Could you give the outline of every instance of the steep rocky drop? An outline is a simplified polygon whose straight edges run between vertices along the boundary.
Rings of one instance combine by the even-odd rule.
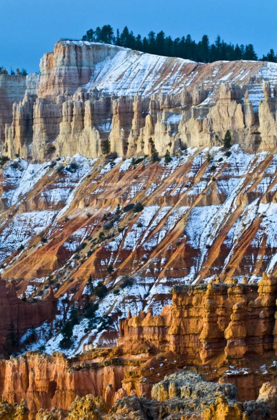
[[[39,75],[17,76],[0,75],[0,136],[2,152],[0,162],[0,298],[1,302],[0,351],[5,356],[0,361],[0,419],[35,420],[90,419],[165,419],[244,420],[271,419],[276,417],[276,371],[277,226],[276,222],[277,160],[276,150],[277,67],[275,63],[238,61],[203,64],[177,58],[160,57],[105,44],[76,41],[59,41],[53,51],[42,57]]]

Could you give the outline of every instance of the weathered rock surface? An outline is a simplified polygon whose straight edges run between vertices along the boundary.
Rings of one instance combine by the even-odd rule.
[[[2,74],[0,76],[0,139],[2,146],[5,139],[5,124],[11,124],[12,120],[12,113],[13,103],[18,102],[22,100],[24,96],[26,88],[26,76],[10,76]]]
[[[41,160],[56,156],[72,156],[77,153],[92,158],[101,157],[109,140],[111,152],[116,152],[121,156],[132,156],[136,153],[150,153],[152,147],[148,140],[153,141],[158,152],[163,154],[168,150],[172,152],[187,147],[209,147],[221,145],[226,132],[230,130],[234,143],[239,143],[245,150],[273,150],[276,146],[277,131],[276,116],[276,99],[277,65],[273,63],[239,61],[204,64],[176,58],[160,57],[106,44],[70,41],[61,41],[56,44],[53,52],[44,55],[40,64],[41,74],[23,94],[25,78],[12,96],[10,88],[8,97],[0,100],[0,114],[4,115],[0,123],[0,130],[3,134],[6,123],[6,138],[3,152],[14,159],[16,153],[25,158],[30,157]],[[13,86],[15,78],[4,77],[7,84]],[[28,76],[27,80],[33,80],[35,76]],[[11,102],[17,102],[12,109]]]
[[[20,404],[13,405],[1,400],[0,403],[0,419],[3,420],[28,420],[29,418],[29,411],[24,400],[21,401]]]
[[[276,364],[273,353],[277,353],[276,303],[277,291],[276,154],[277,65],[263,62],[220,62],[206,65],[178,59],[154,56],[108,45],[64,41],[56,44],[54,52],[44,56],[41,62],[41,75],[19,76],[0,76],[0,136],[3,142],[3,154],[17,159],[2,165],[0,183],[0,251],[1,273],[6,282],[13,285],[7,293],[4,281],[0,281],[0,351],[8,352],[9,337],[21,338],[20,350],[41,348],[54,355],[49,356],[32,353],[0,362],[0,395],[10,403],[2,403],[3,418],[30,419],[42,408],[36,419],[144,419],[149,418],[222,420],[227,419],[253,420],[274,418],[276,414]],[[70,356],[80,354],[71,360],[54,352],[62,348],[63,324],[68,323],[74,307],[79,315],[72,330],[71,346],[64,351]],[[165,374],[169,374],[190,364],[197,365],[215,384],[204,383],[196,374],[190,374],[189,383],[178,374],[156,385]],[[119,347],[93,353],[94,345],[115,346],[119,334]],[[228,392],[234,388],[228,382],[237,385],[242,404]],[[228,130],[234,147],[223,148],[224,137]],[[41,302],[24,302],[16,296],[39,300],[44,297]],[[110,407],[119,399],[109,414],[103,400]],[[257,401],[258,390],[264,382],[271,382],[263,387]],[[29,413],[24,404],[18,405],[24,397]]]
[[[109,408],[102,398],[91,395],[87,395],[81,398],[77,396],[67,411],[59,408],[48,409],[42,408],[36,413],[28,410],[24,401],[19,405],[14,406],[5,402],[0,403],[0,419],[7,420],[25,420],[29,419],[42,420],[116,420],[124,419],[137,420],[181,419],[208,420],[273,420],[277,409],[269,408],[272,398],[267,397],[262,400],[252,401],[243,404],[237,401],[237,391],[233,385],[225,385],[208,382],[199,374],[188,371],[171,375],[152,387],[152,401],[143,396],[139,397],[135,394],[117,400],[113,407]]]
[[[121,364],[117,365],[111,361],[105,364],[94,364],[76,368],[61,354],[54,353],[52,357],[39,353],[27,353],[26,355],[15,358],[0,361],[0,394],[3,400],[13,404],[15,403],[19,404],[23,398],[32,414],[38,412],[41,408],[50,409],[57,407],[60,409],[69,409],[76,396],[84,396],[91,392],[95,396],[105,396],[105,390],[109,387],[113,389],[113,395],[121,387],[121,383],[124,376],[125,370],[132,369],[132,366],[124,368],[124,360]],[[108,402],[113,403],[114,399]]]
[[[6,282],[0,278],[0,354],[5,354],[6,355],[17,348],[21,337],[29,330],[37,328],[45,321],[50,321],[55,317],[56,309],[56,301],[51,290],[44,300],[31,303],[25,302],[17,297],[15,288],[11,285],[9,289],[6,288]]]
[[[71,405],[69,412],[64,410],[54,409],[50,411],[41,409],[36,416],[35,420],[101,420],[105,418],[105,414],[108,412],[108,408],[104,401],[102,397],[95,397],[89,394],[81,398],[77,397]]]
[[[89,160],[80,156],[39,164],[17,159],[3,167],[0,184],[1,198],[0,252],[2,277],[7,280],[15,280],[18,296],[25,292],[27,297],[45,296],[51,284],[57,298],[69,293],[83,308],[86,299],[99,304],[98,317],[110,315],[109,331],[98,321],[97,328],[107,331],[99,336],[86,320],[76,330],[73,353],[78,350],[82,339],[92,342],[97,339],[100,344],[116,344],[119,316],[127,316],[129,310],[134,314],[152,307],[154,315],[160,314],[163,306],[171,304],[171,288],[176,285],[206,282],[219,276],[221,282],[227,282],[232,278],[241,283],[244,277],[252,284],[258,283],[264,272],[276,277],[277,226],[276,221],[276,156],[268,152],[249,154],[235,146],[231,149],[190,150],[166,163],[164,159],[152,164],[150,158],[134,159]],[[59,332],[48,325],[48,332],[37,331],[48,351],[59,350],[59,339],[47,344],[50,331],[57,337]],[[107,297],[98,299],[93,292],[99,281],[104,281],[108,291]],[[233,310],[234,325],[241,322],[245,309],[242,303]],[[230,340],[240,340],[242,354],[245,350],[242,336],[232,338],[232,325],[229,326]],[[208,330],[214,321],[207,308],[205,312]],[[138,212],[134,211],[138,202],[145,206]]]
[[[250,354],[261,356],[275,348],[275,342],[274,335],[276,330],[275,323],[277,287],[277,280],[264,275],[258,286],[243,284],[219,284],[213,281],[207,285],[191,286],[178,286],[173,289],[172,307],[164,307],[160,315],[153,316],[151,309],[146,316],[144,310],[138,315],[120,322],[120,337],[118,343],[126,349],[130,346],[136,348],[138,344],[145,343],[149,346],[164,351],[172,351],[177,354],[185,354],[187,364],[193,364],[206,363],[216,358],[239,359],[245,358]]]

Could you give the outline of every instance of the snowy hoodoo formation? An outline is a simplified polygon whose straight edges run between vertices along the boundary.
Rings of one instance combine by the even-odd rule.
[[[277,329],[276,325],[277,273],[277,63],[243,61],[203,64],[177,58],[160,57],[105,44],[61,40],[41,61],[41,74],[11,76],[0,75],[0,272],[0,355],[0,396],[8,402],[0,402],[0,420],[125,419],[266,420],[277,418]]]
[[[61,41],[55,45],[54,52],[44,55],[40,64],[41,75],[31,75],[23,77],[0,75],[0,133],[4,153],[13,159],[17,154],[24,158],[31,157],[42,161],[50,157],[69,156],[79,153],[90,158],[101,157],[107,148],[112,152],[117,152],[119,156],[126,157],[139,153],[150,154],[153,144],[158,153],[165,154],[167,149],[171,152],[188,147],[202,147],[221,146],[226,132],[230,131],[233,143],[239,143],[245,150],[272,149],[276,146],[277,131],[276,114],[277,99],[277,65],[272,63],[239,61],[235,62],[217,62],[210,64],[197,63],[188,60],[150,55],[111,45],[85,42]]]

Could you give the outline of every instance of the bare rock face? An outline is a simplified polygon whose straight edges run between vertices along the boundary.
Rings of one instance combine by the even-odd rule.
[[[178,374],[173,374],[157,384],[153,386],[152,391],[153,400],[150,401],[145,398],[135,396],[127,397],[117,401],[108,418],[115,420],[124,419],[144,420],[145,419],[168,419],[221,420],[254,420],[258,414],[260,419],[269,418],[268,413],[267,406],[259,403],[254,403],[255,407],[251,412],[250,418],[244,408],[243,404],[236,400],[236,388],[228,384],[222,388],[220,385],[205,381],[201,375],[191,372],[183,372]]]
[[[12,76],[1,74],[0,77],[0,131],[0,138],[2,145],[5,138],[5,124],[11,124],[13,119],[12,114],[13,103],[21,101],[23,99],[26,89],[26,76]]]
[[[275,418],[273,417],[276,416],[277,408],[277,389],[276,385],[269,382],[265,382],[267,383],[264,383],[259,392],[259,396],[258,397],[257,402],[262,403],[264,403],[268,408],[271,418]]]
[[[135,394],[117,401],[109,412],[102,399],[95,398],[91,395],[81,398],[77,397],[72,404],[68,414],[55,410],[50,413],[46,410],[42,410],[36,415],[36,420],[58,420],[62,419],[91,420],[115,420],[122,419],[145,420],[171,419],[173,415],[175,419],[188,419],[223,420],[227,419],[238,420],[248,420],[247,416],[243,414],[243,405],[236,401],[236,390],[234,386],[230,385],[218,385],[205,381],[201,375],[191,372],[184,372],[166,378],[161,382],[153,387],[152,395],[154,399],[150,400],[144,397],[137,397]],[[171,390],[168,394],[160,391],[168,388],[168,382]]]
[[[150,157],[136,157],[124,160],[113,155],[105,159],[92,160],[78,155],[72,158],[62,158],[42,163],[25,161],[21,158],[6,163],[1,171],[0,184],[1,197],[0,254],[2,277],[7,281],[14,280],[18,295],[38,299],[46,296],[51,285],[57,298],[64,298],[67,294],[80,308],[80,330],[69,352],[75,353],[85,335],[88,344],[116,344],[119,318],[127,317],[129,310],[140,319],[139,312],[145,310],[146,317],[139,322],[148,322],[147,310],[152,309],[156,327],[149,324],[149,334],[143,328],[143,339],[159,333],[163,339],[169,320],[170,311],[158,318],[163,307],[172,304],[171,288],[177,285],[215,281],[214,285],[193,290],[201,318],[192,309],[188,315],[195,319],[180,342],[192,354],[195,345],[202,359],[207,360],[216,353],[240,359],[253,346],[257,355],[272,349],[275,303],[275,285],[261,282],[259,291],[256,286],[266,271],[271,283],[276,277],[276,178],[277,162],[276,155],[269,152],[247,153],[236,145],[229,149],[186,150],[179,156],[169,156],[169,163],[163,158],[154,164]],[[47,334],[37,331],[48,352],[63,350],[59,347],[59,328],[52,329],[48,326]],[[88,302],[99,305],[97,329],[98,333],[83,320],[84,314],[81,310]],[[108,295],[98,298],[93,292],[99,281],[103,281]],[[185,293],[178,308],[181,314],[192,303]],[[172,345],[165,338],[165,346],[179,346],[172,333]],[[107,315],[107,323],[101,321],[103,313]],[[52,332],[55,338],[54,343],[48,338]],[[54,326],[60,325],[56,317]],[[183,328],[175,325],[171,330]],[[229,286],[219,284],[230,282]]]
[[[273,339],[275,321],[277,284],[276,279],[269,278],[265,274],[259,284],[258,291],[255,285],[219,284],[211,283],[207,286],[177,287],[173,290],[173,306],[164,308],[160,315],[153,316],[150,310],[147,315],[143,312],[133,317],[120,322],[120,337],[118,343],[125,346],[136,346],[136,342],[145,342],[150,346],[185,355],[188,363],[206,363],[212,359],[224,355],[229,359],[243,359],[250,353],[262,356],[268,351],[272,351],[274,346]]]
[[[3,96],[0,102],[2,118],[0,122],[2,138],[6,130],[4,152],[13,159],[17,153],[24,158],[31,157],[42,161],[54,156],[72,155],[79,153],[91,158],[102,156],[107,141],[111,150],[121,156],[133,156],[135,152],[149,154],[151,150],[150,139],[154,142],[156,151],[161,154],[189,147],[208,147],[222,145],[226,131],[230,131],[233,143],[238,143],[246,150],[272,150],[276,145],[276,104],[275,85],[277,81],[276,64],[259,62],[218,62],[210,64],[196,63],[188,60],[155,56],[111,45],[76,41],[61,41],[56,44],[53,52],[44,55],[40,62],[41,76],[31,75],[22,81],[3,76],[1,80],[7,84],[10,97]],[[16,103],[12,112],[12,101]],[[16,83],[12,89],[9,83]],[[11,126],[5,129],[5,123]]]
[[[202,376],[196,373],[187,371],[189,372],[178,373],[165,377],[163,381],[153,386],[151,393],[152,398],[158,401],[165,401],[172,398],[187,398],[196,399],[200,396],[207,400],[218,397],[220,395],[228,397],[231,399],[237,399],[237,389],[232,385],[227,385],[208,383],[206,381]]]
[[[46,320],[51,321],[55,315],[56,311],[56,301],[51,290],[44,301],[31,303],[25,302],[17,297],[15,288],[11,287],[7,290],[5,281],[0,278],[0,354],[7,354],[14,350],[18,345],[20,339],[25,332],[29,329],[38,327]]]
[[[0,402],[0,419],[3,420],[28,420],[29,418],[29,411],[24,400],[22,400],[19,404],[13,405],[3,401]]]
[[[122,50],[120,47],[113,46],[106,44],[83,42],[73,42],[63,41],[56,44],[53,52],[44,55],[40,63],[41,78],[38,90],[38,96],[43,98],[60,95],[72,95],[79,87],[88,83],[93,74],[97,75],[97,71],[96,66],[105,60],[110,61]]]
[[[118,47],[92,43],[61,41],[41,60],[41,76],[31,75],[26,78],[3,77],[0,81],[0,135],[6,137],[2,152],[14,160],[2,165],[0,176],[0,247],[1,275],[12,287],[7,291],[5,281],[0,281],[0,352],[11,352],[6,343],[12,337],[21,338],[21,350],[43,348],[53,356],[43,356],[36,353],[0,361],[0,393],[6,401],[19,404],[24,397],[32,420],[39,409],[38,419],[94,418],[113,419],[175,418],[252,420],[266,419],[275,412],[274,365],[259,366],[244,375],[243,365],[254,366],[253,360],[270,360],[277,351],[276,304],[277,291],[276,226],[277,157],[274,153],[276,142],[277,73],[275,64],[259,62],[220,62],[205,65],[179,59],[153,56]],[[176,374],[155,386],[162,376],[188,364],[195,364],[221,384],[209,384],[192,374],[186,379]],[[71,347],[64,349],[70,360],[53,351],[62,349],[63,324],[69,321],[73,304],[79,314],[72,329]],[[26,417],[26,411],[3,404],[4,415]],[[229,392],[228,381],[237,384],[242,400],[254,400],[241,404]],[[170,361],[165,365],[158,362],[158,352],[170,354]],[[254,401],[264,379],[273,383],[261,391],[260,400]],[[105,347],[94,360],[90,352],[97,345]],[[230,134],[232,146],[224,144],[225,134]],[[33,342],[27,342],[32,330],[37,339]],[[16,296],[24,296],[31,302],[24,302]],[[113,410],[109,414],[103,400]],[[122,351],[122,359],[115,358]]]
[[[0,361],[1,393],[3,400],[13,403],[19,403],[23,397],[28,407],[32,414],[32,418],[41,409],[49,409],[56,407],[62,410],[68,410],[75,399],[78,395],[82,397],[91,392],[95,396],[100,398],[103,394],[103,390],[109,386],[113,388],[114,392],[118,390],[121,386],[121,382],[124,376],[125,369],[123,364],[118,366],[107,363],[107,366],[99,364],[84,366],[78,369],[73,366],[70,361],[65,358],[63,354],[55,353],[51,356],[42,354],[37,352],[29,353],[23,356]],[[78,398],[72,406],[73,413],[69,418],[70,420],[74,418],[74,413],[80,411],[80,420],[86,411],[90,412],[96,409],[95,404],[100,405],[105,408],[105,403],[100,399],[93,402],[89,397],[82,400],[82,403]],[[111,405],[114,400],[110,400]]]

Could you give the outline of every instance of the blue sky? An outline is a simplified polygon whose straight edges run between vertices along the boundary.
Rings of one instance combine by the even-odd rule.
[[[52,51],[55,42],[64,37],[79,39],[88,29],[110,23],[114,28],[122,29],[126,25],[136,33],[147,35],[150,30],[157,32],[161,30],[174,37],[185,35],[190,33],[194,39],[198,40],[206,33],[213,42],[218,34],[226,41],[240,44],[253,43],[258,54],[268,52],[270,48],[277,50],[277,29],[276,20],[277,4],[276,0],[220,0],[96,0],[0,0],[0,66],[4,65],[8,70],[25,67],[28,72],[39,71],[39,59],[46,52]]]

